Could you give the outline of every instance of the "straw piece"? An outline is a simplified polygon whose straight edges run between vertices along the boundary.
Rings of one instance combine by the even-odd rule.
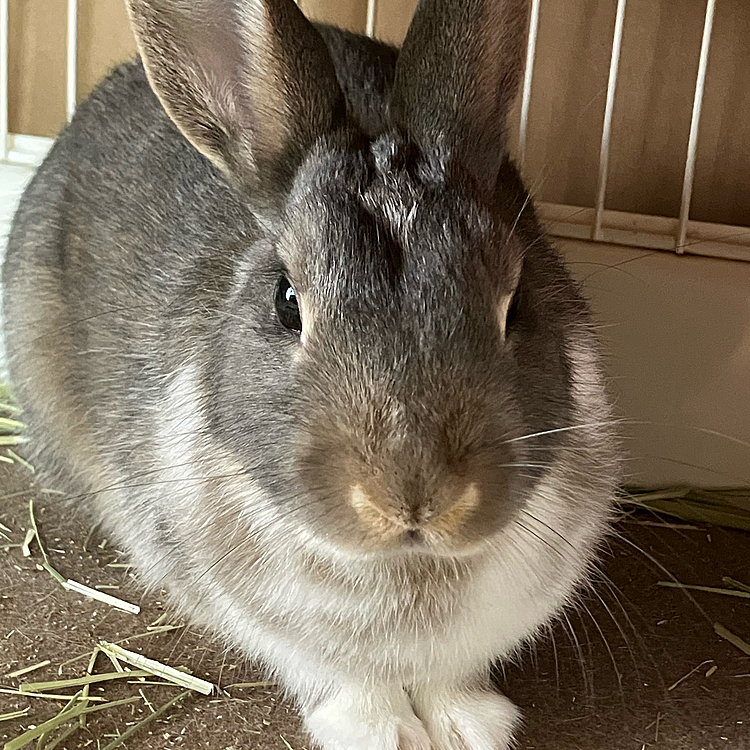
[[[37,692],[24,692],[18,689],[0,688],[0,693],[9,694],[31,698],[36,698],[52,700],[68,700],[77,696],[73,696],[64,694],[52,694]],[[90,696],[88,700],[98,702],[106,702],[105,698],[97,696]]]
[[[10,678],[15,678],[26,674],[36,670],[47,666],[51,664],[51,661],[48,659],[41,662],[25,667],[9,673],[4,676]]]
[[[749,644],[741,638],[727,629],[719,623],[714,623],[713,628],[718,635],[731,643],[746,654],[750,656],[750,644]]]
[[[713,662],[713,658],[705,660],[695,667],[669,687],[666,690],[671,691],[674,689],[691,676],[701,669],[705,665]]]
[[[34,501],[33,498],[29,500],[29,508],[30,524],[40,549],[44,562],[49,566],[49,559],[40,538],[34,512]]]
[[[82,691],[77,692],[70,700],[60,711],[57,715],[63,714],[68,711],[76,705],[76,703],[81,703],[81,705],[86,706],[87,704],[85,699],[81,699]],[[44,750],[49,739],[49,735],[55,730],[51,729],[40,736],[37,742],[37,750]],[[83,718],[79,717],[79,721]]]
[[[88,714],[122,705],[129,704],[134,702],[140,700],[140,696],[135,696],[130,698],[108,702],[102,705],[92,707],[76,706],[67,711],[62,712],[51,719],[31,729],[7,743],[4,747],[4,750],[17,750],[25,746],[38,737],[49,732],[60,725],[68,722],[76,718],[82,714]]]
[[[7,452],[8,456],[10,456],[11,460],[17,462],[33,474],[37,473],[36,472],[35,467],[28,461],[19,455],[9,448],[8,447]]]
[[[151,674],[188,689],[196,691],[209,696],[213,691],[214,687],[212,683],[180,671],[174,668],[143,656],[138,653],[126,650],[115,644],[102,641],[100,645],[103,651],[112,653],[115,657]]]
[[[91,657],[87,666],[86,674],[91,677],[100,650],[96,647],[92,652]],[[88,700],[90,691],[90,683],[88,683],[83,686],[81,693],[81,700],[85,702]],[[83,729],[86,725],[86,715],[81,715],[79,718],[79,726]]]
[[[64,742],[68,737],[79,729],[81,725],[73,724],[65,730],[57,737],[53,740],[44,746],[44,750],[54,750],[55,747],[62,742]]]
[[[27,707],[21,710],[10,712],[11,713],[0,714],[0,722],[5,721],[16,719],[25,716],[29,711],[31,707]]]
[[[747,489],[704,489],[685,487],[678,487],[652,491],[648,491],[637,488],[625,488],[624,501],[629,504],[686,520],[736,528],[750,531],[750,511],[743,506],[747,498]]]
[[[0,430],[7,432],[18,432],[22,431],[26,429],[26,425],[19,421],[7,418],[0,417]]]
[[[31,538],[35,538],[43,558],[42,566],[65,589],[107,604],[123,611],[136,615],[140,613],[140,607],[108,594],[89,587],[85,585],[64,577],[50,564],[49,558],[40,538],[34,513],[33,498],[29,502],[29,510],[31,527],[27,533],[27,541],[31,542]],[[25,543],[24,554],[28,551],[28,543]]]
[[[744,583],[732,578],[727,576],[723,576],[721,581],[728,586],[732,588],[750,593],[750,585]]]
[[[0,446],[12,446],[24,444],[28,443],[30,441],[27,437],[19,435],[0,435]]]
[[[131,671],[109,673],[93,675],[88,675],[84,677],[53,681],[32,683],[24,683],[19,686],[22,693],[27,693],[32,694],[38,691],[41,692],[50,690],[63,689],[70,687],[79,687],[89,684],[109,681],[118,679],[149,676],[151,672],[144,670],[129,670]]]
[[[116,641],[117,645],[134,640],[155,635],[172,630],[183,628],[185,625],[170,625],[168,626],[160,626],[152,629],[151,631],[139,633]],[[86,652],[61,663],[58,668],[58,674],[62,674],[62,670],[67,666],[90,656],[92,652]]]
[[[70,579],[66,579],[62,585],[65,589],[88,597],[109,605],[126,612],[136,615],[140,613],[140,606],[130,603],[106,593],[86,586]]]
[[[35,532],[33,528],[29,528],[26,533],[24,540],[21,546],[22,553],[24,557],[31,557],[31,551],[29,546],[31,542],[35,537]]]

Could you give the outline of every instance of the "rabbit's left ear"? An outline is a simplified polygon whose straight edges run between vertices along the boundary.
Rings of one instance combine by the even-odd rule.
[[[250,189],[254,201],[277,206],[305,154],[317,137],[331,129],[345,113],[344,101],[327,48],[319,34],[291,0],[128,0],[129,11],[139,49],[150,83],[175,124],[198,150],[239,183]]]
[[[481,190],[492,193],[505,152],[505,121],[522,76],[527,34],[528,15],[527,0],[421,0],[399,55],[391,101],[391,119],[425,152],[435,147],[459,163],[472,174]]]

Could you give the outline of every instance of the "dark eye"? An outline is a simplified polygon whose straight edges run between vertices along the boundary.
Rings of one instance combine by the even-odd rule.
[[[296,292],[286,277],[281,276],[276,286],[275,301],[275,307],[278,318],[281,324],[288,329],[297,332],[301,332],[302,328],[302,324]]]

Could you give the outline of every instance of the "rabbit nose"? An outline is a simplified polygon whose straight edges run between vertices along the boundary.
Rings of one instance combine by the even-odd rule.
[[[363,523],[375,530],[412,534],[418,535],[420,529],[430,530],[442,535],[450,535],[458,531],[479,504],[480,494],[476,483],[472,482],[458,490],[453,486],[447,486],[428,501],[411,495],[408,502],[383,499],[358,484],[351,488],[349,502]]]

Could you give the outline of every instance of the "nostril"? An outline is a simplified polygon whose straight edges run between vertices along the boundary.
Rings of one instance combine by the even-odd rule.
[[[423,534],[421,530],[416,528],[407,530],[404,536],[407,543],[413,545],[421,545],[425,539]]]

